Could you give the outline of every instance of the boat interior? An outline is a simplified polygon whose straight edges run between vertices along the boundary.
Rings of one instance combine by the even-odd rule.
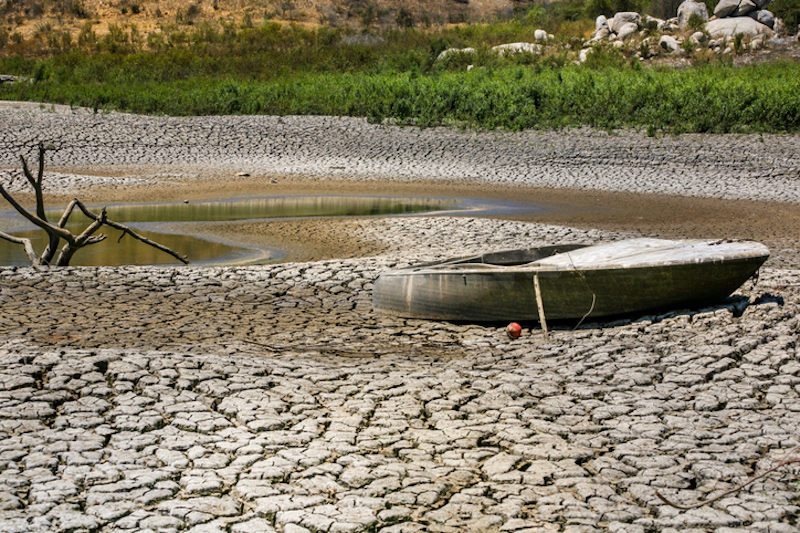
[[[590,246],[590,244],[562,244],[537,248],[508,250],[477,255],[473,255],[417,265],[414,269],[436,266],[453,266],[483,264],[501,266],[513,266],[522,265],[536,261],[558,254],[563,253]]]

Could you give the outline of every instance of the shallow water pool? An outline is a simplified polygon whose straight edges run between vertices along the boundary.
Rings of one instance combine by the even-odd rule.
[[[191,232],[192,223],[269,219],[274,218],[387,216],[462,212],[478,208],[476,201],[447,198],[402,198],[362,196],[287,196],[211,202],[184,202],[161,204],[129,205],[115,205],[107,207],[108,219],[125,224],[150,239],[188,256],[192,264],[224,264],[239,263],[245,258],[260,257],[262,262],[281,258],[280,250],[241,248],[210,240]],[[71,262],[73,266],[166,265],[180,264],[177,260],[128,236],[117,242],[120,231],[106,227],[100,231],[109,237],[103,242],[83,248],[75,254]],[[21,246],[0,239],[0,264],[18,266],[30,265]],[[37,250],[42,250],[46,244],[44,232],[31,225],[26,225],[11,233],[18,236],[30,238]],[[76,210],[66,227],[77,234],[88,225],[88,219]],[[0,230],[9,231],[12,219],[22,219],[15,212],[5,211],[0,214]],[[153,229],[170,222],[181,222],[182,234],[160,232]],[[60,210],[47,211],[49,220],[56,220],[62,215]],[[504,208],[498,204],[483,205],[483,209]]]

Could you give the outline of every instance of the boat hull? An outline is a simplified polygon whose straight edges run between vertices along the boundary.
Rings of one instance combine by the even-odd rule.
[[[477,322],[515,320],[520,321],[539,320],[533,276],[538,276],[545,318],[549,320],[595,318],[680,308],[705,306],[725,299],[755,273],[767,258],[763,256],[644,267],[568,269],[510,267],[482,270],[462,264],[449,268],[410,269],[384,273],[376,281],[373,294],[373,303],[376,311],[407,317]]]

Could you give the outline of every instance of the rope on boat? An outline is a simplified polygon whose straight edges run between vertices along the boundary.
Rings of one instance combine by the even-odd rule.
[[[574,270],[578,273],[587,289],[592,295],[592,303],[589,310],[582,317],[573,329],[573,330],[577,330],[580,326],[585,320],[593,311],[595,307],[597,296],[595,292],[589,287],[588,283],[584,274],[574,263],[571,258],[568,251],[566,254]]]

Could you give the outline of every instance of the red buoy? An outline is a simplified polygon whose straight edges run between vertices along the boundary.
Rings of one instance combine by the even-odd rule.
[[[511,339],[516,339],[520,337],[522,330],[521,326],[517,322],[512,322],[506,327],[506,331],[508,335]]]

